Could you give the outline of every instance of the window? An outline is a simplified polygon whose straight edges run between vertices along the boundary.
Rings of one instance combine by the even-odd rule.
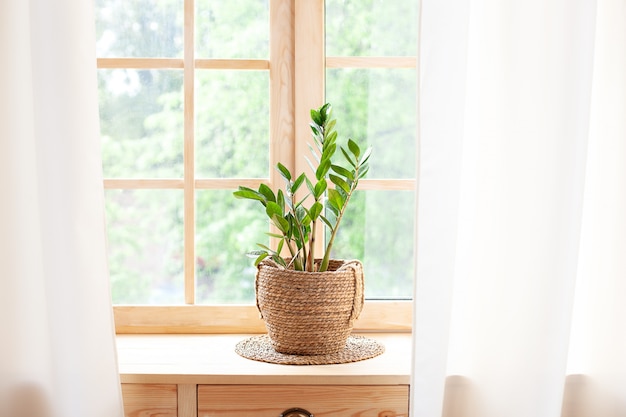
[[[409,0],[387,1],[293,0],[96,0],[96,19],[103,165],[113,302],[117,305],[136,305],[154,308],[167,305],[193,305],[254,304],[254,266],[244,254],[263,238],[268,224],[257,208],[231,196],[238,185],[282,187],[282,181],[273,168],[278,161],[299,172],[308,168],[301,155],[307,153],[309,110],[329,101],[334,105],[339,134],[375,146],[370,176],[364,181],[337,247],[337,256],[363,259],[366,266],[368,298],[405,299],[411,296],[415,170],[416,2]],[[394,31],[386,30],[393,21]]]
[[[326,100],[333,103],[345,139],[352,137],[367,142],[374,150],[367,181],[363,181],[363,191],[357,192],[358,207],[352,207],[354,215],[337,245],[338,257],[356,257],[364,262],[367,276],[366,297],[371,298],[411,298],[413,282],[413,239],[415,204],[416,148],[416,109],[417,2],[413,0],[382,1],[378,0],[327,0],[325,17],[326,79]]]

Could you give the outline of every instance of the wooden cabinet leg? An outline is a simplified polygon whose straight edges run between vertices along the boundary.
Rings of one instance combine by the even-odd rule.
[[[178,417],[197,417],[197,391],[196,384],[179,384],[177,389],[178,395]]]

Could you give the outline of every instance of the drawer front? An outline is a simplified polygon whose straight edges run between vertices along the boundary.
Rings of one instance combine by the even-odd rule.
[[[294,408],[305,409],[316,417],[408,417],[409,393],[408,385],[388,386],[348,386],[262,385],[198,385],[198,417],[279,417],[284,411]]]
[[[126,417],[177,417],[177,385],[147,384],[122,384],[122,391],[124,407],[124,412]]]

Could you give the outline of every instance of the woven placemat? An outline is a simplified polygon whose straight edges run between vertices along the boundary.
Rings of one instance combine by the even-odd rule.
[[[267,334],[264,335],[254,336],[241,341],[235,346],[235,351],[241,356],[253,360],[277,364],[294,365],[315,365],[338,364],[355,362],[375,357],[383,353],[385,349],[383,345],[376,341],[362,336],[349,336],[345,348],[341,351],[337,353],[324,355],[299,355],[283,354],[275,351]]]

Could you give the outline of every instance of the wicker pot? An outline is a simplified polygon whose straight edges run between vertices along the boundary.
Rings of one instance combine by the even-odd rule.
[[[256,294],[257,306],[265,323],[274,349],[279,353],[301,355],[325,355],[339,352],[345,347],[347,339],[352,330],[354,320],[358,318],[363,306],[364,296],[363,269],[360,261],[331,260],[327,272],[305,272],[282,268],[272,261],[264,261],[259,264],[256,276]]]

